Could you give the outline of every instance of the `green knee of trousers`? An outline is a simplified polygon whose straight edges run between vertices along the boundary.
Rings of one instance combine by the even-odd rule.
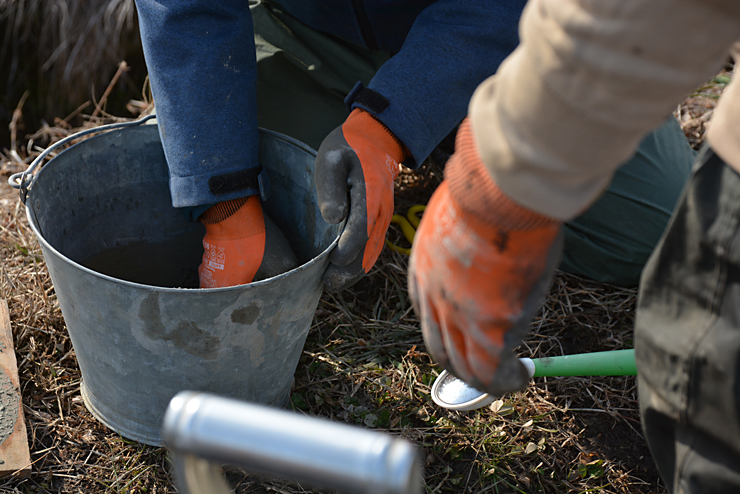
[[[624,286],[634,286],[638,284],[641,271],[663,232],[689,176],[696,153],[690,146],[676,119],[672,117],[644,139],[633,157],[618,169],[608,189],[601,198],[579,217],[566,224],[564,253],[560,268],[565,271],[602,282]]]

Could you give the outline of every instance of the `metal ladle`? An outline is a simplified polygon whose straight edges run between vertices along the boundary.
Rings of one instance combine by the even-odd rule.
[[[635,362],[634,349],[620,350],[559,356],[536,359],[519,358],[531,377],[601,376],[617,376],[636,375],[637,371]],[[482,392],[474,388],[445,370],[438,377],[433,384],[431,392],[433,401],[438,405],[448,409],[462,411],[481,408],[493,402],[497,397]]]

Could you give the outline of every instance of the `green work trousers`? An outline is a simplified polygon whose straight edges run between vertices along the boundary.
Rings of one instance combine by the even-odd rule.
[[[676,119],[671,117],[664,124],[644,138],[634,156],[617,170],[608,189],[597,202],[581,215],[565,225],[565,238],[563,259],[559,267],[565,271],[602,282],[625,286],[637,286],[644,265],[660,238],[669,220],[680,195],[689,177],[696,153],[690,146]]]
[[[634,157],[618,170],[609,188],[595,205],[565,226],[565,250],[560,269],[598,281],[627,286],[636,285],[642,268],[663,231],[690,171],[695,154],[689,145],[676,120],[672,118],[644,139]],[[280,10],[274,3],[261,2],[252,6],[258,70],[257,92],[258,119],[260,126],[289,135],[317,149],[326,135],[344,121],[348,114],[343,100],[358,80],[366,85],[390,55],[386,52],[372,51],[311,29]]]
[[[259,126],[291,136],[316,149],[330,131],[342,124],[349,114],[343,100],[359,80],[366,86],[378,70],[390,57],[389,53],[382,51],[374,51],[316,31],[283,12],[274,3],[260,2],[250,7],[254,24],[257,65],[257,99],[258,120]]]

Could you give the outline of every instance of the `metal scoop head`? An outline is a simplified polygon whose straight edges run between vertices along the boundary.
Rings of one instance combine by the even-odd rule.
[[[636,375],[637,371],[633,349],[589,353],[538,359],[520,358],[520,362],[526,367],[530,377],[541,376],[563,377],[568,376],[613,376]],[[433,384],[431,392],[433,401],[438,405],[447,409],[463,411],[481,408],[493,402],[497,398],[474,388],[445,370],[438,377]]]
[[[463,411],[468,410],[472,410],[484,407],[494,401],[495,397],[476,389],[444,370],[433,383],[431,394],[433,401],[438,405],[447,409]]]

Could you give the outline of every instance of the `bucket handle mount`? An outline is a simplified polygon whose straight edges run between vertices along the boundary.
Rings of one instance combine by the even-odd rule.
[[[87,135],[101,132],[140,125],[151,119],[156,117],[156,114],[152,114],[140,119],[127,122],[120,122],[87,129],[76,133],[52,144],[48,147],[37,157],[33,161],[25,171],[11,175],[8,179],[8,183],[11,187],[20,191],[20,196],[21,200],[25,205],[29,189],[35,179],[34,171],[43,161],[48,155],[56,149],[74,140]]]

